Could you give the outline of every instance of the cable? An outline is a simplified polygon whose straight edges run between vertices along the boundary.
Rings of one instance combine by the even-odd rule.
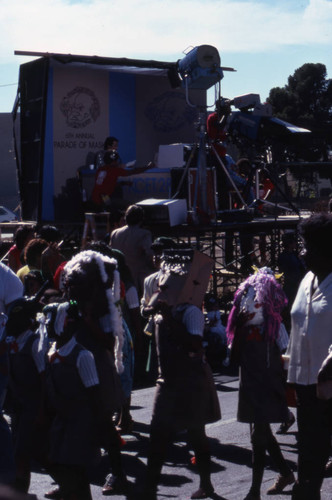
[[[12,83],[10,84],[0,84],[0,88],[1,87],[15,86],[13,85],[17,86],[19,84],[17,83]]]

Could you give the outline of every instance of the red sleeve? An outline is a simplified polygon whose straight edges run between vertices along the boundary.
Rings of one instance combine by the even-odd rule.
[[[121,170],[121,173],[118,174],[118,177],[125,177],[133,175],[136,175],[135,170],[136,169],[129,170],[131,169],[118,169]]]
[[[220,128],[219,123],[218,116],[216,112],[211,114],[210,114],[207,119],[207,133],[209,137],[213,140],[223,140],[227,137],[225,131]]]
[[[117,179],[120,175],[115,166],[115,168],[104,166],[98,169],[95,176],[95,183],[91,197],[93,202],[99,205],[102,204],[102,195],[106,195],[111,196],[114,190],[116,185]]]

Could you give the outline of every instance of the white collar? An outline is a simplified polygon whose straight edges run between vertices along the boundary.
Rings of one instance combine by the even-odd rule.
[[[48,354],[50,355],[54,353],[54,352],[58,352],[61,356],[67,356],[70,354],[77,343],[76,339],[73,336],[69,341],[58,349],[56,349],[56,344],[54,343],[51,348]]]

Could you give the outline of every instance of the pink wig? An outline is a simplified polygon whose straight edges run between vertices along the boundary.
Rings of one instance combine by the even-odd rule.
[[[262,304],[264,320],[264,331],[270,341],[273,341],[277,339],[282,318],[281,315],[282,310],[287,303],[287,299],[281,286],[276,280],[272,270],[264,266],[254,274],[248,277],[239,287],[235,294],[233,306],[229,316],[226,330],[229,343],[233,341],[237,325],[237,320],[240,310],[241,299],[249,287],[253,287],[255,291],[255,301]]]

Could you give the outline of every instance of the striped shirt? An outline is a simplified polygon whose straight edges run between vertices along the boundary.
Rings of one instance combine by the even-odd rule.
[[[204,316],[202,310],[197,307],[198,306],[185,304],[186,305],[180,305],[176,307],[176,311],[184,311],[182,321],[186,328],[187,332],[193,335],[198,335],[203,337],[204,331],[204,323],[205,325]]]
[[[94,358],[92,353],[86,349],[79,352],[77,359],[76,365],[80,377],[84,386],[88,388],[99,384],[99,380],[97,372]],[[68,356],[71,352],[77,343],[77,342],[73,336],[69,341],[58,349],[57,350],[54,343],[53,345],[48,353],[49,358],[56,352],[62,357]],[[61,363],[60,359],[56,358],[53,363]]]

